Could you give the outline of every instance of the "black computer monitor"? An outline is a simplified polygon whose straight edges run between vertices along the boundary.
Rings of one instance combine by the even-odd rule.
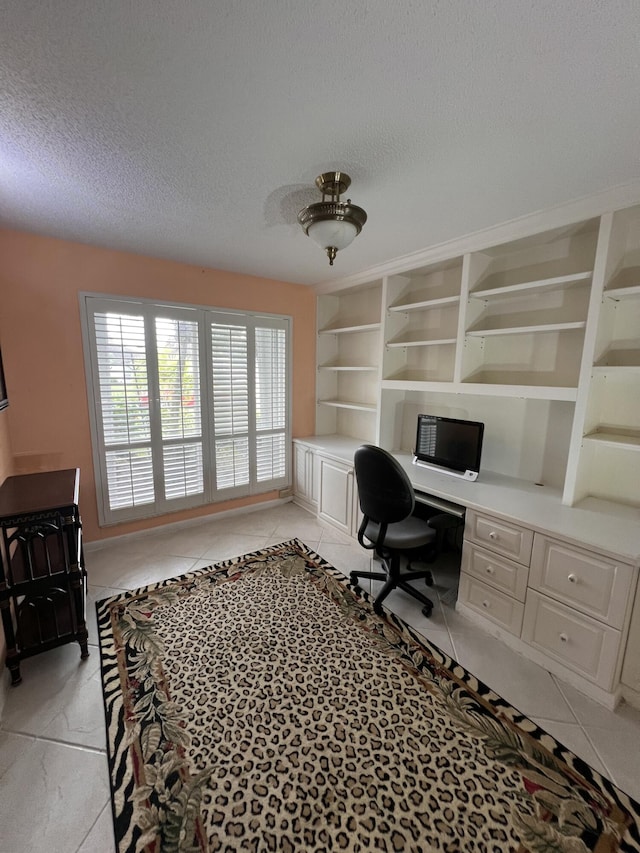
[[[480,467],[484,428],[484,424],[479,422],[437,416],[426,414],[419,414],[414,455],[414,463],[429,467],[470,480],[477,479]]]

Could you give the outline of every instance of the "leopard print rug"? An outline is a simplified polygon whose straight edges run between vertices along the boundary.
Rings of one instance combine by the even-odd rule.
[[[640,851],[640,807],[457,664],[390,614],[383,618],[374,615],[369,597],[298,540],[292,541],[97,603],[114,823],[119,853],[166,853],[214,851],[366,851],[564,853]]]

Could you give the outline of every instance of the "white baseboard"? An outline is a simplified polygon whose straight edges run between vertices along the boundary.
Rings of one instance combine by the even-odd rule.
[[[634,689],[622,683],[622,697],[626,703],[639,710],[640,710],[640,691]]]

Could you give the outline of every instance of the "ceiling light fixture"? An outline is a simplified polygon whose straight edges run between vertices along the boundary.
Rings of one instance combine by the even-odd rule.
[[[345,202],[340,202],[340,195],[348,189],[351,183],[350,177],[342,171],[326,172],[317,177],[315,183],[323,196],[322,202],[311,204],[301,210],[298,215],[298,220],[306,234],[313,239],[315,243],[327,253],[330,265],[332,265],[338,251],[347,247],[360,232],[367,219],[367,213],[361,208],[352,204],[350,198]]]

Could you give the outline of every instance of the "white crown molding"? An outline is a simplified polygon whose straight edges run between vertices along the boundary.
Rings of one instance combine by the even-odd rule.
[[[385,276],[397,274],[459,255],[476,251],[548,230],[569,225],[577,222],[640,203],[640,180],[616,186],[588,196],[544,210],[541,210],[440,243],[404,256],[398,257],[355,274],[336,280],[321,282],[312,288],[318,294],[324,294],[368,283]]]

